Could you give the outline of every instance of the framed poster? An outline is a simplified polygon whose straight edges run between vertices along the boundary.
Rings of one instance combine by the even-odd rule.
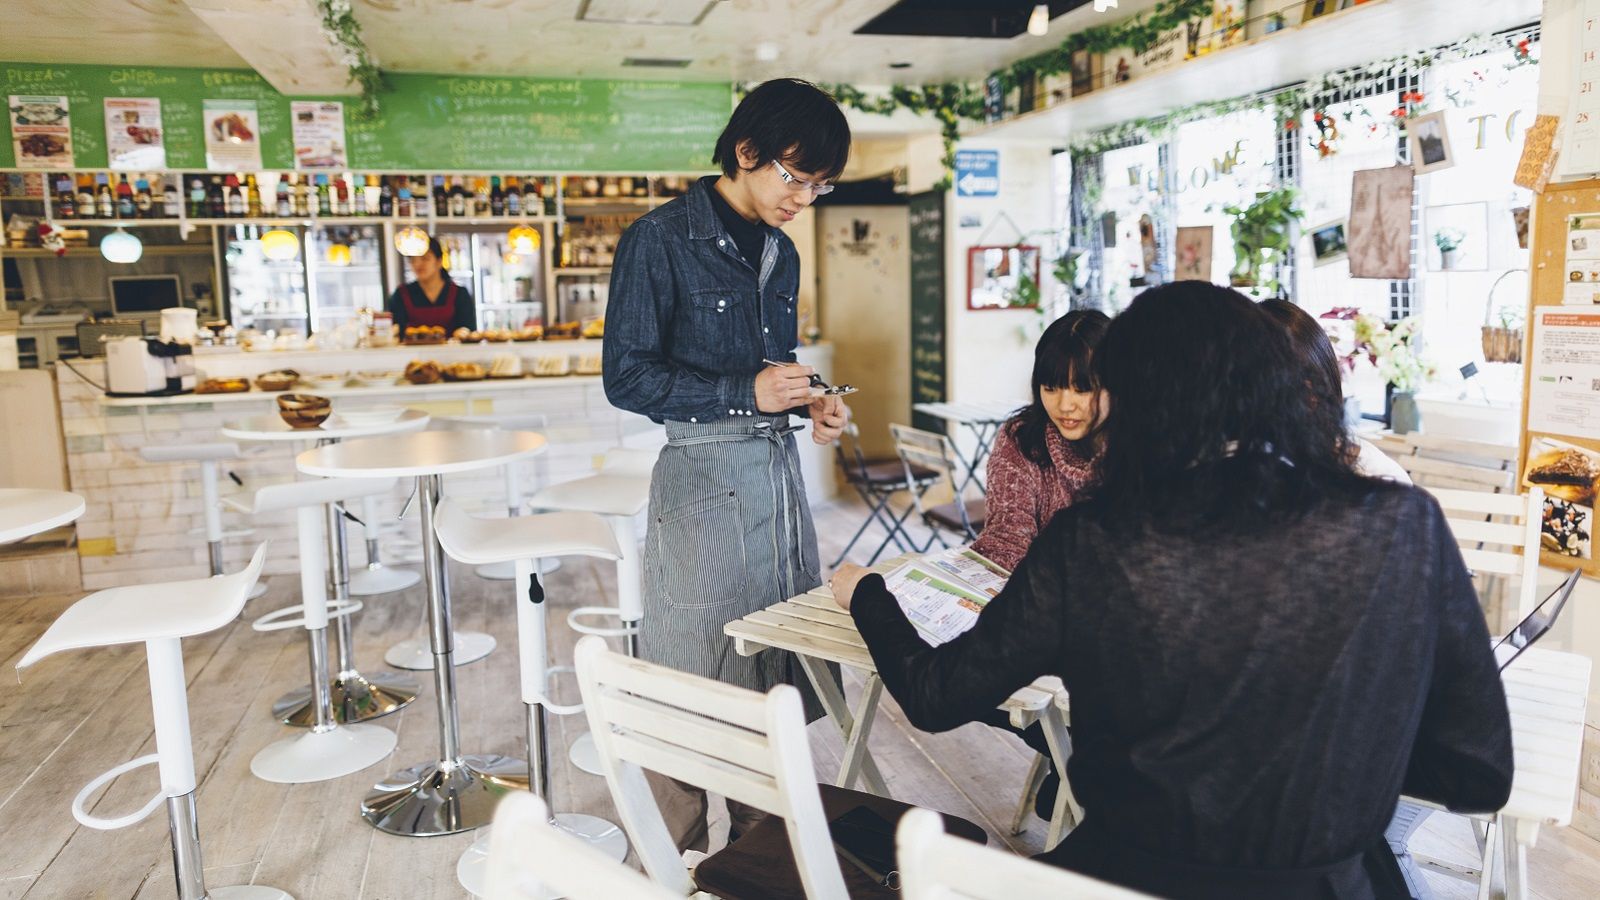
[[[1407,135],[1413,169],[1419,175],[1452,167],[1454,163],[1444,111],[1415,116],[1407,125]]]
[[[973,246],[968,251],[968,310],[1034,309],[1038,307],[1040,296],[1040,248],[1035,245]]]
[[[1346,220],[1340,219],[1309,230],[1314,264],[1319,267],[1348,257],[1348,243],[1346,233]]]
[[[19,169],[70,169],[75,165],[68,97],[56,95],[9,95],[8,107],[16,164]]]
[[[1175,252],[1176,262],[1174,280],[1210,281],[1213,253],[1214,227],[1210,226],[1177,227]]]
[[[1388,168],[1357,171],[1353,175],[1351,208],[1347,221],[1348,260],[1351,277],[1396,280],[1410,278],[1412,210],[1415,176],[1411,166],[1400,165]]]

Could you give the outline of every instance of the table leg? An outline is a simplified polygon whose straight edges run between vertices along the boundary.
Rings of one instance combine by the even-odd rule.
[[[1489,900],[1493,897],[1504,897],[1504,884],[1499,867],[1502,847],[1501,836],[1502,819],[1497,815],[1493,820],[1486,824],[1479,883],[1478,900]]]
[[[876,674],[870,675],[863,693],[863,703],[859,711],[864,717],[853,716],[839,686],[833,679],[825,664],[802,654],[795,654],[814,689],[828,716],[835,724],[846,741],[847,758],[841,762],[840,775],[835,784],[842,787],[850,787],[858,772],[865,780],[870,791],[884,797],[890,796],[881,774],[867,747],[867,736],[872,724],[881,683]],[[848,758],[852,743],[860,757],[853,766]],[[865,704],[868,699],[872,701],[870,707]]]
[[[1082,817],[1082,811],[1072,794],[1066,779],[1066,764],[1071,755],[1070,736],[1061,710],[1053,703],[1041,713],[1040,723],[1060,782],[1047,834],[1046,849],[1053,849],[1060,841],[1070,826],[1075,827]]]
[[[428,601],[430,636],[439,717],[440,753],[436,761],[419,764],[392,775],[375,785],[362,803],[362,816],[377,828],[390,833],[421,836],[458,833],[488,824],[498,801],[510,790],[528,790],[527,762],[498,755],[463,756],[460,751],[450,607],[445,559],[435,531],[434,517],[442,486],[440,476],[421,476],[419,482],[424,578]]]

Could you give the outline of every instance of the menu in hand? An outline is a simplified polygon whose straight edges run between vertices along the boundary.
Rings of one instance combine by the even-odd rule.
[[[986,603],[1000,592],[1009,574],[1006,570],[969,549],[959,548],[945,551],[903,564],[885,577],[886,584],[907,617],[923,638],[932,646],[940,646],[974,626]]]

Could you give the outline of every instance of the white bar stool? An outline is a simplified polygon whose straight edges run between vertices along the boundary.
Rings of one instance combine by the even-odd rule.
[[[379,523],[376,497],[370,496],[361,498],[361,514],[367,562],[364,568],[350,574],[349,593],[353,596],[372,596],[402,591],[419,584],[422,577],[419,571],[408,569],[394,568],[384,565],[381,560],[380,539],[383,530]]]
[[[209,569],[212,576],[223,575],[223,541],[225,537],[241,537],[249,535],[249,529],[229,534],[224,531],[221,515],[221,502],[218,473],[218,463],[223,460],[239,459],[242,455],[238,444],[226,442],[159,446],[147,446],[140,449],[140,457],[147,462],[159,463],[172,462],[196,462],[200,465],[203,510],[205,521],[203,531],[209,550]],[[250,600],[266,594],[266,585],[258,580],[252,590]]]
[[[618,607],[582,606],[568,613],[568,626],[582,634],[622,638],[627,655],[637,656],[637,635],[643,615],[641,550],[638,544],[635,519],[648,506],[652,473],[659,451],[615,447],[607,451],[598,474],[546,487],[536,493],[529,504],[536,510],[589,512],[604,517],[624,554],[617,567]],[[586,733],[573,742],[568,759],[583,772],[599,776],[604,774],[592,736]],[[621,623],[615,627],[606,627],[583,621],[594,617],[617,617]]]
[[[252,624],[256,631],[273,631],[303,625],[308,639],[311,698],[309,731],[268,745],[251,759],[251,772],[263,780],[276,783],[308,783],[333,779],[373,765],[391,754],[398,740],[393,732],[372,724],[350,724],[340,728],[335,718],[328,658],[327,631],[330,616],[347,617],[361,608],[361,603],[340,598],[330,602],[327,595],[325,546],[328,542],[320,507],[393,489],[396,480],[330,479],[274,485],[257,491],[254,497],[256,512],[293,508],[297,511],[302,604],[264,615]],[[299,619],[286,618],[299,612]]]
[[[351,615],[362,607],[347,596],[344,532],[338,525],[342,502],[392,491],[398,481],[392,479],[322,479],[270,485],[226,500],[229,505],[253,516],[295,508],[301,546],[318,545],[314,556],[301,556],[302,603],[264,615],[253,624],[258,631],[303,626],[307,629],[315,664],[320,653],[322,676],[280,697],[273,705],[272,714],[288,725],[322,728],[320,708],[326,693],[335,722],[357,722],[394,712],[414,700],[420,687],[413,678],[395,673],[362,674],[354,667]],[[330,676],[323,631],[330,619],[342,633],[337,670]],[[332,598],[328,598],[327,564],[333,561]],[[319,514],[327,518],[320,526],[315,521]]]
[[[91,780],[71,802],[72,815],[84,826],[102,830],[120,829],[142,821],[166,801],[178,900],[294,900],[288,893],[271,887],[247,885],[206,889],[194,796],[197,785],[190,731],[181,639],[225,627],[240,613],[264,565],[265,544],[257,548],[248,566],[239,573],[192,581],[113,588],[88,595],[65,611],[16,664],[19,671],[52,654],[66,650],[144,642],[146,650],[157,752],[120,765]],[[88,797],[121,774],[152,764],[159,766],[161,790],[137,811],[115,818],[100,818],[87,812]]]
[[[505,431],[529,431],[541,434],[548,430],[549,420],[547,414],[537,413],[498,414],[441,417],[434,417],[431,426],[445,430],[473,430],[493,428]],[[508,465],[502,470],[505,483],[507,517],[513,518],[523,515],[527,510],[520,465]],[[513,580],[515,576],[514,562],[507,562],[478,566],[473,570],[477,576],[488,580]],[[533,460],[535,490],[549,482],[549,465],[547,455],[540,455]],[[547,574],[559,568],[559,560],[550,560],[542,564],[542,572]]]
[[[569,715],[583,713],[583,704],[564,706],[552,703],[548,697],[550,673],[574,673],[573,667],[548,665],[545,594],[534,570],[546,557],[579,556],[619,561],[623,555],[607,523],[594,514],[562,512],[519,517],[511,520],[474,518],[448,499],[438,505],[436,529],[441,547],[451,558],[469,564],[512,562],[516,571],[516,608],[522,698],[526,706],[529,790],[547,801],[550,778],[546,714]],[[619,862],[626,856],[627,839],[616,825],[594,816],[562,812],[551,817],[552,823],[569,835],[592,846]],[[458,860],[457,877],[468,891],[481,896],[486,890],[490,838],[486,835],[478,839]]]

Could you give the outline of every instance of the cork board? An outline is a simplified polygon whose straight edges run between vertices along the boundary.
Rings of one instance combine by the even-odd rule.
[[[1551,359],[1589,357],[1600,367],[1600,304],[1572,305],[1593,282],[1593,296],[1600,300],[1600,239],[1592,242],[1594,259],[1569,263],[1569,235],[1573,217],[1594,214],[1600,225],[1600,179],[1550,185],[1534,198],[1530,239],[1531,289],[1524,339],[1524,371],[1518,471],[1520,488],[1525,490],[1536,478],[1547,496],[1541,564],[1563,569],[1581,568],[1591,576],[1600,575],[1600,535],[1595,518],[1600,505],[1600,420],[1575,415],[1567,426],[1555,423],[1551,411],[1555,379],[1561,379],[1560,390],[1593,393],[1600,411],[1600,382],[1571,381],[1550,363]],[[1592,354],[1580,340],[1589,326],[1596,337]],[[1586,484],[1584,462],[1593,469]],[[1541,346],[1553,350],[1540,359]],[[1551,550],[1553,540],[1564,550]]]

